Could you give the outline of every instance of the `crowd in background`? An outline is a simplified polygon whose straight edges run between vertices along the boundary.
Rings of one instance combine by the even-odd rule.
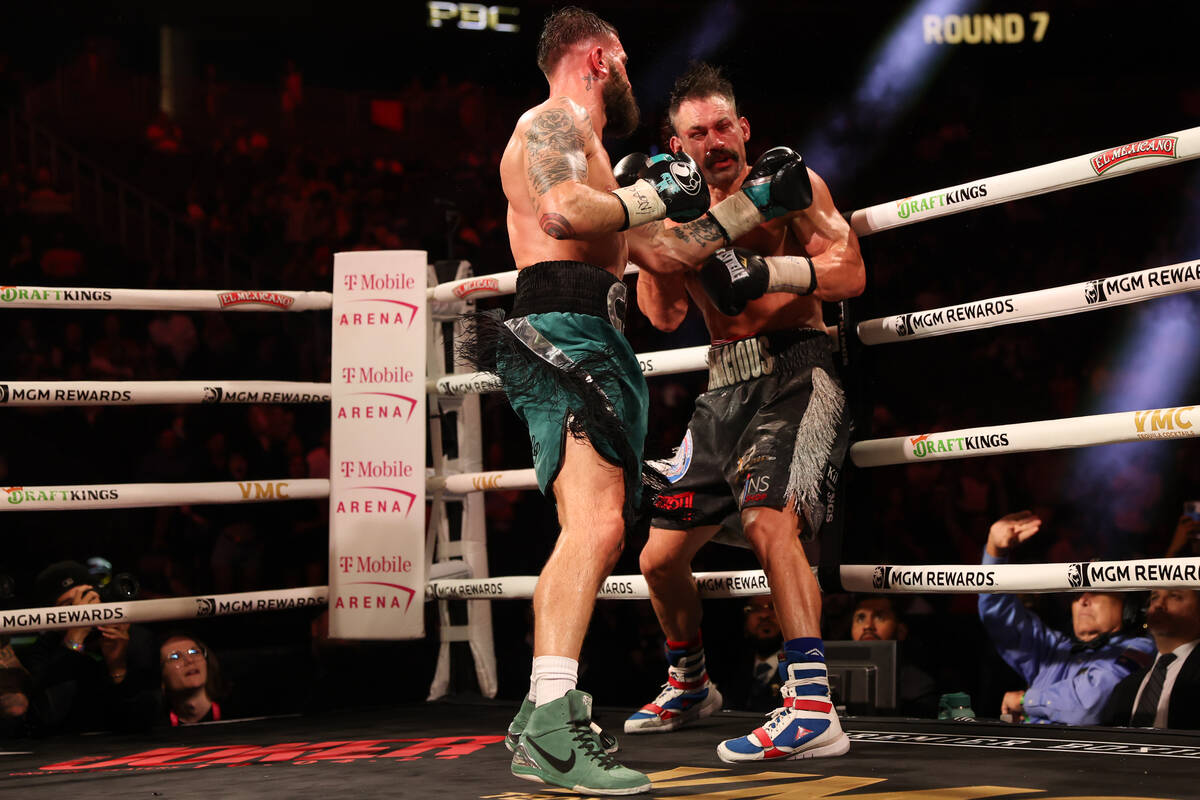
[[[375,129],[347,144],[316,126],[301,64],[288,63],[268,122],[231,114],[240,90],[208,65],[199,114],[127,118],[91,125],[84,94],[71,115],[42,114],[38,124],[171,209],[183,223],[228,243],[260,268],[259,288],[329,289],[333,252],[352,249],[425,249],[433,259],[469,259],[480,274],[511,269],[497,169],[503,137],[529,93],[497,92],[447,76],[413,80],[380,111]],[[1153,443],[1098,469],[1074,450],[854,471],[842,557],[846,563],[978,563],[991,523],[1014,509],[1032,508],[1047,531],[1021,553],[1029,561],[1068,562],[1162,554],[1175,535],[1181,503],[1200,498],[1200,450],[1193,441]],[[863,240],[869,291],[851,310],[859,319],[1064,284],[1183,259],[1189,198],[1165,207],[1156,195],[1182,191],[1163,170],[1122,182],[1121,224],[1142,235],[1109,239],[1056,228],[1057,220],[1107,218],[1106,193],[1054,195]],[[6,447],[0,450],[0,485],[47,485],[174,481],[245,481],[329,477],[328,415],[321,406],[237,405],[6,409]],[[101,557],[139,578],[141,599],[325,584],[328,507],[319,501],[9,515],[0,570],[16,579],[9,607],[29,606],[36,574],[54,562]],[[1119,310],[908,344],[863,356],[858,411],[865,435],[878,437],[1093,413],[1137,369],[1113,361]],[[329,381],[328,350],[318,315],[233,315],[169,312],[38,312],[10,309],[1,316],[0,376],[28,380],[118,380],[258,379]],[[176,663],[224,652],[225,677],[233,677],[230,709],[269,712],[380,701],[371,671],[396,700],[423,697],[425,673],[398,681],[368,655],[385,648],[429,656],[428,643],[376,645],[331,642],[320,615],[288,613],[269,623],[232,618],[169,638],[166,626],[147,635],[150,662],[177,652]],[[4,147],[0,161],[0,286],[146,286],[156,270],[72,213],[78,198],[63,165],[32,163],[15,147]],[[1019,680],[987,645],[972,595],[928,597],[907,608],[908,651],[943,692],[967,692],[985,716]],[[603,704],[640,705],[662,679],[661,633],[648,603],[599,603],[582,659],[581,683]],[[537,494],[501,491],[486,494],[491,574],[534,574],[554,544],[554,510]],[[921,188],[930,165],[961,162],[966,177],[989,170],[968,123],[916,123],[909,132],[918,160],[890,168],[887,182]],[[649,455],[664,458],[681,441],[703,374],[652,379]],[[517,698],[524,689],[531,647],[528,603],[495,603],[501,696]],[[741,606],[707,601],[704,634],[717,680],[757,649]],[[528,464],[529,443],[501,397],[484,400],[485,469]],[[747,91],[746,113],[756,121],[751,157],[803,124],[800,111],[769,109],[762,95]],[[694,313],[673,335],[659,334],[633,310],[626,331],[638,352],[703,343],[703,325]],[[842,211],[882,200],[865,174],[830,184]],[[831,596],[826,601],[825,638],[850,639],[854,598]],[[710,545],[694,562],[698,570],[756,567],[751,554]],[[1081,137],[1033,152],[1023,166],[1088,150]],[[1066,628],[1067,605],[1054,597],[1030,598],[1044,617]],[[1039,232],[1024,248],[989,238],[988,228]],[[1001,115],[963,97],[972,125],[998,124]],[[616,572],[635,573],[640,542],[634,537]],[[89,54],[83,60],[109,83],[122,79]],[[156,690],[163,680],[151,662],[143,685]]]

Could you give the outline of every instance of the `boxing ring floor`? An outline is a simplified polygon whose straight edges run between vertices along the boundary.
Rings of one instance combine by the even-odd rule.
[[[0,796],[30,798],[89,795],[154,798],[436,798],[440,800],[546,800],[575,794],[512,778],[502,734],[517,706],[509,701],[454,701],[307,716],[281,717],[167,729],[148,735],[92,735],[6,742],[0,761]],[[854,742],[848,756],[733,766],[719,762],[714,749],[720,739],[746,734],[764,718],[758,714],[727,711],[670,735],[620,736],[620,760],[655,779],[650,797],[707,799],[964,800],[971,798],[1106,798],[1196,798],[1200,737],[1164,732],[862,717],[846,717],[842,723]],[[598,708],[597,719],[616,730],[631,709]]]

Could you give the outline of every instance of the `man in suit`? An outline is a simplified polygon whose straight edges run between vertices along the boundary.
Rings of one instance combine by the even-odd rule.
[[[1196,652],[1200,636],[1200,592],[1182,589],[1161,589],[1152,591],[1147,609],[1147,626],[1155,641],[1158,654],[1153,665],[1129,675],[1115,687],[1102,716],[1102,724],[1122,726],[1200,730],[1200,656]]]

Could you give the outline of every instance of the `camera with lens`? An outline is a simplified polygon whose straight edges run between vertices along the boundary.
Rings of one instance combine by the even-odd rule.
[[[128,573],[117,573],[103,583],[94,587],[97,594],[102,602],[125,602],[137,599],[140,589],[140,584],[134,576]]]

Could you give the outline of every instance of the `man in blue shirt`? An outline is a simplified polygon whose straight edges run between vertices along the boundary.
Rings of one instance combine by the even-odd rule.
[[[980,594],[978,604],[981,619],[1002,658],[1028,682],[1028,689],[1007,692],[1002,703],[1001,713],[1035,723],[1057,723],[1077,725],[1097,724],[1110,693],[1124,677],[1149,663],[1155,651],[1152,639],[1126,631],[1124,605],[1134,597],[1114,592],[1087,592],[1077,595],[1072,603],[1073,636],[1049,629],[1038,616],[1028,611],[1014,595]],[[983,564],[1007,563],[1010,550],[1034,535],[1041,526],[1041,519],[1027,511],[1007,515],[991,525]]]

